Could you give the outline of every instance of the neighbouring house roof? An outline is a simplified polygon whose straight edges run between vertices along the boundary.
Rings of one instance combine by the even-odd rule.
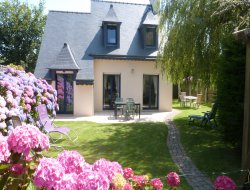
[[[51,69],[61,69],[63,70],[69,68],[77,70],[76,78],[77,82],[83,84],[85,80],[87,85],[94,81],[94,64],[93,59],[101,55],[107,59],[122,58],[146,60],[155,59],[157,53],[157,49],[144,49],[141,42],[140,27],[144,23],[156,24],[157,18],[152,12],[151,5],[113,2],[93,0],[91,2],[91,12],[89,13],[54,11],[49,12],[43,36],[37,63],[35,71],[35,75],[39,78],[52,79]],[[102,25],[103,21],[120,22],[120,48],[105,48],[103,41],[103,36]],[[64,43],[68,44],[64,48]]]

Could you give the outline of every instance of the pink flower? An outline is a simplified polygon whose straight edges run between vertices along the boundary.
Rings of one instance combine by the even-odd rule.
[[[126,183],[124,187],[124,190],[133,190],[133,189],[129,183]]]
[[[18,163],[19,164],[13,164],[10,168],[11,171],[16,175],[20,175],[24,173],[25,171],[25,169],[24,169],[22,164]]]
[[[154,178],[156,179],[152,179],[150,183],[153,188],[157,190],[161,190],[163,187],[163,185],[162,181],[158,178]]]
[[[171,187],[179,185],[180,181],[179,175],[175,172],[170,172],[167,176],[167,182]]]
[[[134,175],[132,178],[133,181],[135,182],[137,187],[144,187],[148,182],[148,177],[147,176],[139,175]]]
[[[9,149],[17,153],[25,155],[23,156],[28,156],[30,152],[31,148],[32,149],[36,151],[40,151],[44,149],[48,150],[50,146],[48,137],[44,134],[36,127],[32,125],[23,125],[15,128],[8,138]]]
[[[110,184],[109,180],[105,174],[100,171],[85,171],[78,175],[77,183],[78,185],[78,189],[85,190],[108,190],[110,185]]]
[[[84,169],[85,161],[83,157],[76,151],[63,151],[63,152],[59,154],[57,159],[60,164],[64,167],[65,171],[65,173],[74,173],[78,174],[82,172]]]
[[[215,189],[218,190],[236,190],[236,185],[234,181],[230,178],[227,176],[218,176],[215,181],[214,184]]]
[[[61,181],[64,177],[64,169],[59,162],[55,159],[49,158],[45,158],[45,157],[41,159],[40,160],[39,164],[34,174],[34,185],[39,188],[43,188],[51,190],[52,188],[55,189],[59,189]]]
[[[93,170],[96,171],[100,171],[105,174],[108,178],[110,182],[111,182],[115,174],[118,173],[123,174],[123,171],[121,165],[117,162],[112,162],[104,159],[100,159],[94,163],[93,166]]]
[[[133,169],[128,167],[123,170],[123,175],[125,179],[127,179],[131,178],[134,174],[133,170],[131,170]]]
[[[77,181],[77,176],[78,178],[77,174],[73,173],[69,174],[64,174],[57,187],[58,190],[78,190]]]
[[[1,132],[0,134],[0,163],[7,162],[8,162],[9,158],[11,154],[9,150],[8,144],[7,141],[7,137],[2,136]]]

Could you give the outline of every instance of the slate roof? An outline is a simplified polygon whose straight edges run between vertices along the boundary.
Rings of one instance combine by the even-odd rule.
[[[78,70],[80,69],[76,62],[72,52],[68,44],[66,43],[65,42],[60,52],[57,57],[55,63],[48,67],[49,69],[62,70],[68,70],[66,69],[74,70]]]
[[[109,55],[110,58],[115,57],[132,58],[134,57],[142,59],[154,58],[157,54],[157,50],[153,49],[144,49],[142,43],[140,31],[141,24],[144,22],[149,22],[154,23],[157,18],[156,16],[150,13],[151,5],[147,5],[127,3],[111,2],[105,1],[91,0],[91,12],[89,13],[70,12],[58,11],[50,11],[47,20],[36,67],[35,71],[35,75],[39,78],[51,79],[51,75],[50,68],[71,69],[79,69],[75,79],[78,81],[87,81],[88,84],[94,81],[94,75],[93,60],[96,55],[105,55],[106,59]],[[120,29],[120,49],[110,48],[105,48],[104,43],[103,45],[102,22],[106,19],[114,19],[121,22]],[[68,47],[67,51],[62,48],[65,42]],[[64,50],[67,55],[61,55]],[[68,64],[65,63],[65,59],[69,60]],[[111,3],[113,6],[111,11],[110,7]]]

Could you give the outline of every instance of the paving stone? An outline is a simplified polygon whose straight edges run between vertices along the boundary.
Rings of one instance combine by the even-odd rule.
[[[168,130],[167,144],[172,158],[173,160],[179,168],[181,173],[185,174],[184,176],[191,187],[195,190],[212,190],[214,189],[213,184],[201,171],[199,171],[192,161],[186,154],[183,147],[180,142],[180,137],[178,129],[176,127],[173,122],[168,120],[167,122]]]

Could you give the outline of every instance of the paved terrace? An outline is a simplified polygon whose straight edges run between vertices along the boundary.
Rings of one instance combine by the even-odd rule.
[[[87,117],[77,117],[70,115],[57,115],[56,121],[90,121],[100,123],[121,123],[144,122],[165,122],[168,127],[168,136],[166,140],[171,156],[173,160],[179,168],[181,174],[185,174],[184,176],[191,187],[195,190],[213,190],[213,184],[203,173],[198,170],[191,160],[186,154],[180,142],[180,136],[178,130],[172,121],[173,117],[179,113],[181,113],[177,110],[173,110],[172,112],[141,112],[141,119],[137,116],[133,119],[128,120],[124,120],[124,117],[119,117],[115,120],[114,112],[108,111],[97,113],[93,116]]]

